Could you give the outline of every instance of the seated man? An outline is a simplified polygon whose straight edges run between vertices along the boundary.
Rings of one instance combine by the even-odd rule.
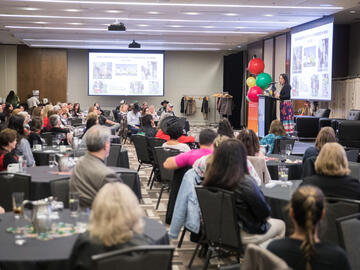
[[[117,130],[119,129],[120,125],[120,124],[110,120],[106,118],[96,106],[91,106],[88,111],[88,113],[94,112],[98,114],[98,120],[100,125],[105,125],[110,126],[111,129],[116,131]]]
[[[187,166],[192,166],[196,160],[206,155],[212,154],[213,150],[213,144],[214,139],[218,136],[216,132],[210,129],[205,129],[200,132],[199,139],[200,149],[195,149],[185,153],[182,153],[174,157],[167,158],[163,165],[167,169],[173,169],[173,170]]]
[[[58,114],[55,114],[50,116],[49,121],[51,127],[49,131],[55,135],[63,134],[63,138],[62,139],[65,145],[71,144],[72,139],[68,129],[61,128],[61,124],[60,117]]]
[[[120,181],[120,180],[113,170],[106,166],[104,163],[105,158],[109,155],[110,147],[110,129],[107,127],[96,125],[88,130],[86,134],[86,146],[88,151],[84,156],[80,158],[76,165],[73,169],[70,181],[70,191],[77,191],[80,195],[80,205],[83,207],[91,207],[92,202],[100,188],[107,183],[113,181]]]

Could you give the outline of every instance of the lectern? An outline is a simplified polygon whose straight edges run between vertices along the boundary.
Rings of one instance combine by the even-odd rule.
[[[272,121],[276,119],[277,119],[277,103],[279,99],[269,96],[263,95],[259,95],[258,106],[258,135],[259,137],[263,137],[267,135]]]

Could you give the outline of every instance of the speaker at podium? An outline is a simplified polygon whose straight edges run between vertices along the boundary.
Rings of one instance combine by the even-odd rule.
[[[270,126],[272,121],[277,119],[277,111],[279,107],[280,101],[279,99],[271,96],[263,95],[259,95],[258,106],[258,136],[262,138],[264,137],[268,134]]]

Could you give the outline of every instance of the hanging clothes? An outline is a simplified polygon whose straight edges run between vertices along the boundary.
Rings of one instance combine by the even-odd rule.
[[[196,102],[194,98],[190,98],[192,99],[184,100],[186,101],[185,104],[185,114],[188,115],[192,115],[196,113]]]
[[[180,109],[180,113],[185,113],[185,97],[182,97],[181,102]]]
[[[233,100],[231,95],[226,94],[224,96],[220,98],[219,107],[219,113],[222,115],[224,115],[228,116],[232,115]]]
[[[207,120],[208,119],[209,107],[208,97],[206,95],[202,100],[202,104],[201,111],[203,115],[204,120]]]

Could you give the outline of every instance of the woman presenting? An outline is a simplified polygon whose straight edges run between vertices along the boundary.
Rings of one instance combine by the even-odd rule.
[[[290,99],[290,95],[291,87],[289,83],[288,78],[286,74],[281,74],[279,77],[279,81],[282,87],[280,94],[278,93],[277,92],[276,97],[281,99],[282,101],[280,104],[280,118],[287,133],[289,134],[293,133],[294,129],[294,110],[292,105],[292,101]]]

